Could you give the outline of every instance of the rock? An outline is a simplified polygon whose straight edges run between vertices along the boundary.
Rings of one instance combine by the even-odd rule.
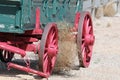
[[[113,2],[115,1],[111,1],[107,3],[104,7],[104,16],[109,16],[110,17],[114,16],[117,12],[117,3]]]
[[[95,9],[95,16],[96,18],[100,18],[103,17],[104,13],[103,12],[103,6],[101,6],[96,8]]]

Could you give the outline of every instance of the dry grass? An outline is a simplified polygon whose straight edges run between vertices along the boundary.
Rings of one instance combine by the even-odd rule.
[[[55,71],[68,70],[70,70],[75,64],[76,59],[77,55],[76,40],[73,36],[73,35],[69,26],[70,26],[70,25],[64,22],[65,23],[61,23],[57,24],[59,25],[59,46],[58,44],[59,48],[57,60],[55,67]]]

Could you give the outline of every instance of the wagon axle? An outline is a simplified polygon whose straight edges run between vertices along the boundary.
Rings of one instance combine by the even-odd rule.
[[[13,68],[27,72],[30,72],[38,75],[44,77],[48,77],[48,75],[42,72],[35,70],[34,70],[29,67],[30,63],[26,63],[26,67],[21,66],[10,62],[8,64],[8,69]],[[16,53],[20,55],[22,56],[20,57],[24,57],[26,54],[27,53],[23,50],[13,46],[11,46],[5,43],[0,43],[0,48],[5,50],[6,51],[13,52],[9,54],[11,54]],[[7,58],[9,58],[8,56]],[[7,56],[7,55],[6,54],[6,56]],[[27,61],[26,60],[26,62],[27,62]]]
[[[56,23],[62,21],[67,21],[68,23],[72,23],[74,24],[73,29],[73,33],[75,36],[77,46],[78,50],[79,63],[80,63],[82,67],[87,67],[89,66],[92,54],[92,50],[95,38],[94,37],[92,21],[91,17],[89,12],[80,12],[82,8],[82,0],[50,0],[52,1],[46,0],[4,0],[0,1],[0,60],[8,64],[8,69],[13,68],[14,68],[27,72],[33,73],[43,77],[49,77],[53,70],[57,57],[58,51],[58,28]],[[40,67],[40,71],[35,70],[30,68],[30,62],[28,59],[24,59],[27,57],[26,52],[26,51],[30,51],[36,53],[38,56],[38,63],[39,61],[38,67]],[[14,57],[14,53],[15,54],[21,55],[21,59],[23,59],[25,63],[25,66],[17,65],[19,64],[12,63],[12,58]]]

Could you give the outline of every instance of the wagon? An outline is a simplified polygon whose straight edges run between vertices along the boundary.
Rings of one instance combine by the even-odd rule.
[[[43,77],[49,77],[54,67],[59,47],[58,44],[58,30],[56,21],[57,22],[62,21],[66,21],[73,24],[73,33],[75,33],[77,46],[79,50],[78,49],[78,53],[79,61],[82,67],[88,67],[90,63],[94,41],[94,37],[92,21],[91,17],[89,12],[83,12],[82,9],[83,4],[82,6],[83,1],[81,0],[0,0],[0,59],[1,61],[6,63],[9,69],[13,68],[27,72],[36,74]],[[31,51],[38,55],[39,59],[39,62],[41,62],[42,70],[40,71],[31,68],[30,65],[30,61],[28,57],[26,55],[26,51]],[[14,54],[19,54],[25,63],[25,66],[20,65],[13,62],[12,61]],[[38,44],[34,44],[34,42],[39,42]]]

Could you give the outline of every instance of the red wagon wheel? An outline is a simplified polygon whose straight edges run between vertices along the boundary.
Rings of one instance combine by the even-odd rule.
[[[4,50],[0,50],[0,59],[1,61],[6,63],[11,61],[14,55],[14,53]]]
[[[45,73],[49,76],[51,73],[54,67],[56,60],[58,48],[58,34],[57,25],[54,23],[51,23],[47,24],[47,25],[44,30],[41,41],[40,46],[40,58],[39,56],[40,60],[41,62],[42,60],[42,66],[44,74]]]
[[[78,54],[80,65],[80,66],[84,67],[88,67],[89,66],[92,54],[92,50],[95,38],[94,36],[93,29],[92,20],[90,15],[89,12],[83,12],[79,13],[79,11],[76,15],[75,20],[75,26],[74,27],[77,32],[78,32],[77,37],[77,42],[78,50]]]

